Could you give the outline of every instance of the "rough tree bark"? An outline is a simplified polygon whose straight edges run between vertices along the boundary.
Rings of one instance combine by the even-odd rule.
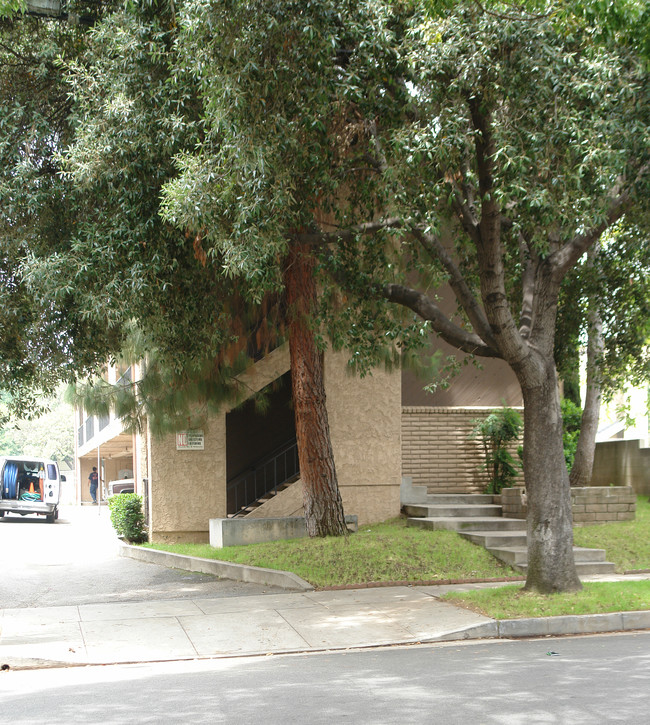
[[[330,438],[323,373],[323,356],[317,345],[312,325],[311,316],[316,304],[316,287],[314,275],[315,261],[308,248],[294,243],[290,249],[284,272],[284,280],[289,313],[289,339],[293,400],[295,413],[296,431],[307,530],[310,537],[347,534]]]
[[[573,523],[568,474],[565,462],[562,439],[562,420],[557,377],[553,360],[545,362],[543,379],[537,383],[526,376],[520,378],[524,403],[524,463],[528,504],[527,530],[528,536],[528,564],[525,588],[543,593],[579,590],[581,586],[576,570],[573,552]]]
[[[496,293],[501,284],[494,272],[500,266],[500,254],[494,255],[499,246],[495,244],[492,252],[487,252],[481,261],[481,282],[486,311],[500,353],[516,374],[521,387],[524,405],[524,466],[528,505],[527,529],[528,537],[528,557],[526,589],[544,593],[579,590],[582,586],[577,574],[573,552],[573,524],[569,481],[563,449],[563,429],[557,373],[553,355],[553,345],[559,285],[552,263],[538,261],[531,312],[534,325],[527,339],[521,337],[514,327],[512,318],[506,306],[497,302],[502,299]]]
[[[589,297],[588,320],[588,336],[586,370],[587,376],[585,398],[579,436],[573,465],[570,474],[570,486],[589,486],[592,477],[602,392],[600,361],[604,349],[603,336],[603,326],[596,299],[593,294]],[[599,243],[597,242],[589,249],[587,266],[592,268],[599,251]]]

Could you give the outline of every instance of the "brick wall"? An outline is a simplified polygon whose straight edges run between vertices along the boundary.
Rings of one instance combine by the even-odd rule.
[[[506,518],[510,518],[525,519],[527,514],[527,506],[525,489],[522,487],[503,488],[499,497],[495,497],[495,502],[500,501],[502,508],[502,515]]]
[[[411,477],[414,485],[426,485],[431,493],[483,493],[488,481],[487,474],[481,467],[484,458],[481,443],[470,439],[469,435],[478,420],[486,418],[495,407],[444,407],[406,406],[402,409],[402,475]]]
[[[575,526],[581,526],[635,519],[636,508],[636,494],[631,486],[621,486],[617,487],[577,487],[571,489],[573,518]],[[517,518],[526,518],[526,497],[523,487],[514,487],[502,490],[500,498],[504,517]]]
[[[636,505],[636,494],[631,486],[617,486],[613,487],[580,487],[571,489],[574,524],[579,525],[586,525],[617,521],[631,520],[635,519]]]

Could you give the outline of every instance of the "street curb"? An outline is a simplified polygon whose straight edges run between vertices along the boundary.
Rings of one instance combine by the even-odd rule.
[[[616,632],[650,630],[650,611],[633,611],[583,615],[569,615],[522,619],[497,620],[471,625],[465,628],[452,631],[423,641],[430,642],[493,639],[511,639],[556,636],[574,636],[584,634],[603,634]]]
[[[650,610],[580,615],[569,615],[523,619],[496,620],[498,638],[510,638],[591,634],[650,629]]]
[[[231,563],[218,560],[195,557],[141,547],[122,543],[120,552],[121,556],[173,568],[215,575],[222,578],[282,588],[291,591],[313,591],[315,587],[291,572],[263,568]]]

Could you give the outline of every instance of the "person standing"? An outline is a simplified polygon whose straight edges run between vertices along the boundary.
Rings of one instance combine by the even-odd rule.
[[[92,504],[97,504],[97,499],[98,477],[97,468],[93,466],[92,471],[89,475],[88,479],[90,483],[90,493],[92,500]]]

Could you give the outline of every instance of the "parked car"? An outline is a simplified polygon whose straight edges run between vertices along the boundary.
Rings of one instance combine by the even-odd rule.
[[[34,514],[45,516],[47,523],[53,523],[58,517],[58,510],[61,482],[67,480],[60,474],[58,465],[55,461],[43,458],[25,457],[0,457],[0,517],[4,517],[8,512],[23,515]]]
[[[126,478],[110,481],[108,484],[108,497],[118,494],[125,493],[135,493],[135,480],[132,478]]]

